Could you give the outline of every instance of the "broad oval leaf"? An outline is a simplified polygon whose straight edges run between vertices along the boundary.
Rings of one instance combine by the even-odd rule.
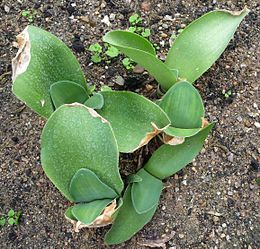
[[[83,203],[77,204],[73,207],[71,211],[74,217],[79,221],[84,224],[88,225],[92,223],[102,212],[108,204],[112,202],[114,200],[108,199],[104,199],[102,200],[98,200],[87,203]]]
[[[88,99],[84,104],[85,105],[93,109],[101,109],[103,107],[104,103],[104,99],[102,95],[103,94],[97,93],[96,93]]]
[[[51,116],[44,127],[41,139],[41,160],[45,173],[66,198],[73,202],[73,199],[69,191],[70,182],[72,178],[79,169],[83,168],[87,168],[94,172],[100,179],[104,183],[113,189],[119,194],[123,188],[123,183],[120,176],[118,166],[118,160],[119,154],[117,144],[111,127],[109,123],[92,109],[77,103],[68,105],[64,105],[58,108]]]
[[[163,145],[158,149],[154,153],[145,166],[144,169],[154,176],[160,179],[164,179],[174,174],[180,170],[193,160],[198,154],[202,148],[205,140],[212,128],[214,124],[210,124],[194,136],[185,139],[184,143],[175,146],[167,145]]]
[[[202,125],[202,119],[205,114],[203,103],[199,93],[194,86],[189,83],[185,81],[181,81],[172,86],[164,96],[162,100],[159,105],[167,114],[171,121],[171,126],[178,128],[191,129],[196,128],[200,128]]]
[[[119,151],[127,153],[135,150],[146,144],[156,135],[162,130],[166,128],[170,123],[169,119],[165,113],[160,107],[144,97],[132,92],[120,91],[109,91],[100,93],[104,96],[104,104],[102,109],[98,110],[99,114],[108,120],[111,124],[118,143]]]
[[[62,80],[66,80],[74,82],[87,90],[86,82],[82,71],[78,62],[73,54],[67,46],[63,42],[53,35],[39,28],[32,26],[28,26],[18,37],[19,50],[12,62],[12,67],[13,73],[12,77],[13,83],[13,93],[28,106],[40,115],[48,118],[53,111],[53,107],[49,91],[52,84]]]
[[[153,208],[158,205],[158,204],[163,187],[163,182],[150,174],[144,169],[139,170],[141,171],[135,173],[142,178],[142,181],[136,182],[133,183],[131,190],[131,196],[133,205],[135,209],[138,214],[146,213],[147,212]]]
[[[231,12],[224,10],[218,10],[210,12],[206,14],[194,21],[184,29],[174,42],[167,56],[165,63],[168,67],[178,69],[179,77],[192,83],[201,76],[204,72],[208,70],[224,51],[240,23],[250,10],[246,9],[246,8],[240,12]]]
[[[70,81],[64,80],[63,81],[59,81],[52,84],[50,88],[50,92],[51,98],[55,108],[56,109],[62,105],[65,104],[70,104],[75,102],[80,103],[84,103],[89,97],[87,91],[80,85]]]
[[[116,192],[111,188],[102,182],[95,173],[88,169],[84,168],[78,170],[74,176],[73,176],[71,181],[69,190],[72,197],[75,202],[89,202],[97,200],[108,199],[114,199],[118,196]]]
[[[172,127],[168,127],[164,132],[168,135],[172,137],[190,137],[196,135],[198,132],[202,130],[202,128],[185,129],[181,128]]]
[[[151,43],[146,39],[137,34],[128,31],[116,30],[115,31],[111,31],[106,34],[103,38],[104,41],[116,47],[126,55],[141,66],[145,68],[158,82],[162,87],[165,90],[169,89],[177,80],[178,75],[177,71],[172,68],[167,67],[163,62],[156,57],[155,51]]]
[[[120,208],[111,228],[108,232],[105,237],[105,241],[108,245],[119,244],[129,239],[136,233],[146,225],[152,218],[156,210],[157,206],[156,206],[147,212],[142,214],[138,214],[135,209],[132,203],[131,196],[131,186],[130,184],[127,188],[123,198],[123,204]]]

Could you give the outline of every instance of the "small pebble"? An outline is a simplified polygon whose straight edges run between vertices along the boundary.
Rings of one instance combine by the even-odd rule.
[[[112,21],[114,21],[116,16],[116,14],[112,13],[109,15],[109,19]]]
[[[178,235],[180,239],[183,239],[185,237],[184,234],[180,234]]]
[[[260,123],[259,122],[255,122],[254,124],[259,130],[260,127]]]
[[[10,9],[10,6],[9,8],[6,4],[4,7],[5,12],[8,13],[9,13]]]
[[[231,152],[228,157],[228,160],[231,162],[233,162],[234,156],[233,152],[232,154]]]
[[[111,23],[110,23],[108,15],[105,15],[103,19],[100,21],[103,23],[107,25],[107,26],[111,26]]]
[[[118,75],[119,76],[115,76],[113,79],[114,82],[118,85],[123,86],[125,82],[124,78],[122,76]]]
[[[220,236],[221,238],[225,238],[226,236],[223,232]]]
[[[141,74],[144,72],[144,68],[139,65],[136,65],[133,70],[134,73]]]

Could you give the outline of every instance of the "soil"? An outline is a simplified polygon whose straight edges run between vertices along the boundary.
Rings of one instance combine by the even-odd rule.
[[[242,23],[228,47],[218,61],[195,83],[205,101],[207,118],[216,123],[215,129],[209,137],[205,147],[195,161],[180,172],[164,182],[165,186],[158,210],[150,223],[128,242],[110,248],[147,248],[143,242],[149,243],[169,237],[166,247],[170,249],[205,248],[236,248],[255,249],[260,248],[260,188],[254,180],[260,176],[260,129],[259,62],[260,56],[259,47],[260,31],[259,16],[260,6],[258,1],[179,1],[138,1],[124,0],[97,1],[93,0],[79,1],[25,1],[1,0],[0,5],[0,125],[0,213],[7,213],[9,209],[22,210],[22,215],[18,226],[5,225],[0,230],[0,248],[100,248],[109,248],[104,245],[103,238],[108,228],[85,229],[78,233],[73,233],[71,224],[66,221],[63,214],[69,204],[46,177],[41,167],[39,156],[40,150],[40,134],[45,122],[18,100],[11,92],[11,61],[17,50],[13,45],[16,36],[28,23],[27,18],[21,15],[22,10],[34,9],[38,12],[32,23],[51,32],[70,46],[79,60],[90,83],[98,86],[107,84],[114,88],[127,89],[141,93],[150,97],[154,96],[155,85],[147,74],[135,74],[124,69],[119,59],[115,59],[108,65],[104,62],[99,65],[92,65],[90,58],[90,54],[86,47],[95,42],[101,42],[101,37],[108,31],[114,29],[124,29],[128,27],[128,17],[135,12],[141,13],[144,26],[152,28],[151,41],[161,43],[159,53],[163,58],[169,47],[169,37],[203,14],[214,9],[223,8],[231,10],[240,10],[246,5],[251,11]],[[124,154],[121,159],[122,174],[126,175],[136,171],[140,151],[132,155]],[[117,86],[113,80],[119,75],[125,79],[124,86]],[[105,15],[109,16],[112,25],[108,26],[101,22]],[[226,98],[222,92],[232,91],[231,97]],[[168,20],[167,15],[173,17],[173,21]],[[147,81],[152,86],[147,90]],[[84,22],[79,16],[85,16]]]

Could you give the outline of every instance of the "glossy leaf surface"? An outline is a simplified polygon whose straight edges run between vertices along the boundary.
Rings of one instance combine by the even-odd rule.
[[[28,106],[36,112],[45,117],[49,117],[53,111],[53,107],[49,91],[52,84],[59,81],[66,80],[74,82],[87,90],[86,82],[82,71],[78,62],[73,54],[67,46],[63,42],[53,35],[39,28],[33,26],[29,26],[18,36],[19,50],[12,62],[13,76],[12,75],[13,83],[13,93]]]
[[[117,193],[111,188],[102,182],[95,173],[88,169],[84,168],[79,170],[78,170],[74,176],[73,177],[70,184],[70,193],[73,198],[75,202],[89,202],[97,200],[108,199],[113,199],[117,197]]]
[[[194,21],[183,30],[174,42],[167,56],[165,64],[169,67],[177,69],[179,73],[179,77],[192,83],[211,67],[211,66],[219,57],[223,52],[232,38],[238,26],[249,11],[246,8],[240,12],[231,12],[224,10],[218,10],[210,12],[206,14]]]
[[[119,194],[123,188],[123,183],[120,176],[118,166],[118,160],[119,154],[117,144],[111,127],[109,123],[101,117],[92,109],[80,104],[71,104],[62,106],[55,111],[49,119],[44,127],[41,139],[41,163],[46,174],[58,189],[71,201],[74,201],[69,191],[70,182],[72,178],[79,169],[84,168],[90,169],[98,176],[100,180],[114,190]]]
[[[167,116],[163,110],[158,106],[149,100],[144,97],[132,92],[120,91],[110,91],[108,92],[101,92],[104,98],[104,106],[97,112],[102,116],[108,120],[111,124],[115,134],[119,148],[119,152],[131,152],[144,145],[148,143],[151,138],[155,136],[159,132],[152,125],[152,123],[155,124],[158,129],[163,129],[168,126],[170,122]]]
[[[177,74],[177,70],[171,70],[172,68],[167,67],[163,62],[156,57],[155,51],[151,43],[146,39],[132,32],[119,30],[114,30],[116,31],[111,31],[106,34],[103,38],[104,41],[116,47],[126,55],[148,71],[158,82],[162,87],[165,90],[169,89],[177,80],[178,75]]]
[[[132,203],[131,196],[131,186],[128,186],[123,198],[123,204],[119,210],[117,215],[111,228],[108,232],[105,237],[105,242],[109,245],[118,244],[123,242],[129,239],[136,233],[146,225],[152,218],[156,210],[157,206],[156,206],[147,212],[142,214],[138,214],[135,209]]]
[[[150,159],[147,163],[144,168],[151,174],[156,177],[160,179],[164,179],[174,174],[180,170],[192,161],[198,154],[202,148],[205,140],[212,128],[214,124],[210,124],[195,135],[191,137],[185,139],[184,143],[175,146],[167,145],[163,145],[155,151]]]
[[[62,105],[65,104],[70,104],[75,102],[80,103],[84,103],[89,97],[87,91],[81,86],[80,85],[73,82],[64,80],[65,81],[58,81],[51,85],[50,89],[50,93],[52,101],[56,109]]]
[[[137,182],[133,183],[131,190],[131,196],[133,205],[137,213],[140,214],[145,213],[154,207],[158,205],[159,200],[163,187],[162,181],[156,178],[143,169],[139,170],[141,171],[135,173],[142,178],[142,181]]]
[[[200,128],[202,125],[202,119],[205,114],[203,103],[199,93],[194,86],[189,83],[185,81],[182,81],[177,83],[169,89],[162,99],[159,105],[167,114],[171,121],[171,126],[173,127],[187,129]]]
[[[72,209],[72,213],[73,215],[76,219],[84,224],[91,224],[102,212],[108,204],[112,202],[113,201],[109,199],[106,199],[102,200],[98,200],[87,203],[82,203],[75,205]]]

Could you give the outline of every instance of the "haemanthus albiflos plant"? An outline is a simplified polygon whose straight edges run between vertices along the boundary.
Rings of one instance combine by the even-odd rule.
[[[13,93],[36,112],[47,119],[41,138],[41,162],[45,173],[59,190],[72,204],[64,214],[74,225],[76,231],[83,227],[95,227],[113,224],[104,239],[107,244],[118,244],[129,239],[147,223],[151,220],[156,210],[163,187],[163,180],[179,171],[193,160],[202,148],[205,140],[213,126],[204,119],[205,113],[202,98],[192,83],[210,67],[225,49],[236,29],[248,12],[246,8],[240,12],[232,12],[220,10],[209,12],[193,22],[178,36],[172,46],[164,63],[157,58],[153,47],[149,41],[138,35],[127,31],[112,31],[106,34],[103,39],[145,68],[156,80],[167,93],[155,103],[144,97],[130,91],[106,91],[94,92],[87,84],[83,73],[75,57],[66,45],[52,34],[33,26],[28,26],[18,37],[19,50],[12,62],[13,72]],[[164,143],[159,147],[144,166],[128,178],[126,189],[119,173],[119,153],[130,153],[145,145],[158,134]]]

